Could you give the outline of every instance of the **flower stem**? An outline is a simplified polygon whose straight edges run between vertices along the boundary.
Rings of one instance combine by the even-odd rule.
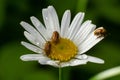
[[[59,80],[62,80],[62,69],[63,68],[59,67]]]

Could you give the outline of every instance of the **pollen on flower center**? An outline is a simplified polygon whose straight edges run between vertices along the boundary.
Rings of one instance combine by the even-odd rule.
[[[59,41],[57,43],[51,40],[52,41],[49,41],[46,43],[44,51],[45,51],[46,55],[50,58],[55,60],[59,60],[61,62],[67,61],[74,57],[77,53],[78,52],[78,48],[76,46],[71,40],[64,38],[59,38]]]

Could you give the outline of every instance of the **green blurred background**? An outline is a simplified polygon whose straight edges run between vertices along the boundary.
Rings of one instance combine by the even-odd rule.
[[[110,68],[115,67],[120,65],[120,56],[119,58],[120,52],[120,4],[120,0],[0,0],[0,80],[58,80],[58,69],[50,66],[44,66],[37,63],[39,62],[24,62],[19,59],[21,55],[29,53],[33,53],[24,47],[20,44],[21,40],[23,40],[27,41],[23,35],[23,33],[24,29],[19,24],[22,20],[27,22],[31,24],[30,20],[30,16],[36,16],[39,20],[43,22],[41,12],[42,8],[44,8],[50,5],[53,5],[56,9],[59,16],[59,19],[61,19],[62,15],[66,9],[70,9],[72,13],[72,19],[78,11],[83,11],[86,13],[85,17],[84,21],[85,20],[89,19],[93,21],[93,23],[97,25],[97,27],[101,26],[105,27],[108,32],[108,34],[106,38],[90,50],[87,53],[87,54],[99,57],[105,60],[105,64],[100,64],[88,63],[87,65],[83,65],[74,67],[69,67],[63,68],[63,80],[87,80],[96,74]],[[120,75],[113,77],[105,80],[120,80]]]

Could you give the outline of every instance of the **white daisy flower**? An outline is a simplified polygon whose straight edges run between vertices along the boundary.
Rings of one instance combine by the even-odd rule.
[[[105,62],[101,59],[91,56],[85,54],[85,52],[86,52],[105,37],[104,36],[105,31],[103,27],[102,27],[95,29],[96,27],[97,26],[93,24],[92,25],[91,20],[88,20],[83,23],[82,22],[84,17],[84,13],[83,12],[79,12],[74,18],[72,22],[70,23],[71,18],[71,14],[70,10],[66,10],[64,14],[63,15],[60,26],[58,18],[56,11],[53,6],[48,6],[48,8],[43,9],[42,12],[43,18],[45,25],[44,25],[35,17],[34,16],[30,17],[31,20],[34,26],[34,27],[27,23],[23,21],[20,23],[25,30],[26,30],[24,33],[25,37],[32,43],[29,43],[22,41],[21,44],[30,50],[38,54],[30,54],[22,55],[20,58],[21,60],[26,61],[37,61],[41,64],[46,65],[50,65],[55,67],[59,67],[74,66],[85,64],[88,62],[99,63],[101,64]]]

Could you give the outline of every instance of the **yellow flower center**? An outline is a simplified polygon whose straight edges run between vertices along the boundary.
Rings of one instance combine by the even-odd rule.
[[[67,61],[74,57],[77,53],[78,52],[78,48],[76,46],[71,40],[64,38],[59,38],[58,40],[57,38],[57,43],[52,40],[47,42],[46,43],[44,51],[45,51],[46,55],[50,58],[54,60],[59,60],[61,62]]]

